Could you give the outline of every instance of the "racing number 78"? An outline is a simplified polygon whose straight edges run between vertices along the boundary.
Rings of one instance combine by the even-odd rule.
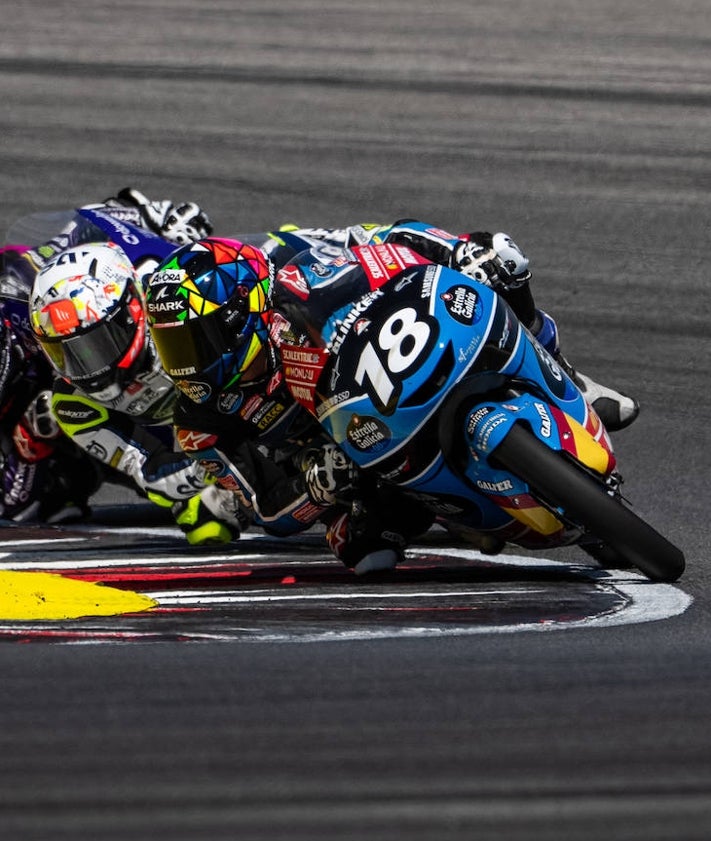
[[[392,314],[383,324],[377,336],[377,343],[380,353],[369,340],[362,349],[354,377],[359,386],[364,386],[380,411],[387,414],[400,395],[402,377],[416,365],[422,353],[428,347],[433,330],[426,321],[418,320],[415,307],[405,307]]]

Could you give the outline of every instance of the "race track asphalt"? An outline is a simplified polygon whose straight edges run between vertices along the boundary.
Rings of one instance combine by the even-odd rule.
[[[537,300],[559,323],[565,353],[586,373],[637,396],[643,408],[636,425],[614,436],[626,494],[649,521],[685,551],[688,569],[677,586],[693,600],[684,612],[660,621],[556,631],[329,641],[241,641],[71,645],[0,640],[0,834],[9,839],[315,841],[501,839],[505,841],[704,841],[711,836],[711,643],[708,492],[710,398],[708,273],[711,104],[711,21],[702,2],[539,0],[350,3],[156,0],[123,4],[26,1],[4,16],[0,56],[0,87],[5,117],[0,139],[1,231],[25,213],[75,206],[133,185],[151,196],[195,199],[210,212],[218,233],[230,235],[271,228],[282,222],[324,226],[416,216],[453,230],[509,231],[531,257]]]

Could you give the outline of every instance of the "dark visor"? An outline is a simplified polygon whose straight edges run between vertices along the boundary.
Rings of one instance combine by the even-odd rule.
[[[236,351],[245,342],[245,336],[225,327],[223,311],[217,311],[209,315],[194,319],[188,319],[179,326],[174,323],[164,326],[155,323],[151,328],[151,334],[163,367],[171,377],[188,377],[199,374],[207,369],[225,354]]]
[[[102,380],[110,381],[118,364],[126,354],[135,338],[138,326],[125,306],[125,293],[120,302],[109,316],[86,329],[71,336],[57,337],[36,336],[57,370],[70,381],[84,388],[91,385],[93,391],[99,390]]]

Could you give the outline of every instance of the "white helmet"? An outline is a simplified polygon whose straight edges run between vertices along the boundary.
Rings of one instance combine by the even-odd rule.
[[[137,364],[141,362],[146,344],[146,328],[140,284],[133,266],[123,250],[112,242],[86,244],[67,249],[50,260],[36,276],[30,297],[30,319],[33,332],[55,370],[64,378],[99,401],[116,399],[134,378]]]

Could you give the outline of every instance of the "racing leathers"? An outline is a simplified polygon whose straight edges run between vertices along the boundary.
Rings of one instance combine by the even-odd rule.
[[[2,471],[2,485],[0,501],[0,518],[20,522],[38,521],[57,523],[86,516],[86,501],[98,489],[101,479],[99,466],[87,455],[75,447],[62,435],[50,409],[52,374],[40,354],[28,352],[8,322],[3,320],[0,324],[0,392],[3,396],[0,406],[0,463]]]
[[[56,381],[50,364],[38,347],[29,325],[28,308],[30,291],[36,274],[53,256],[77,244],[104,239],[108,236],[85,217],[72,211],[17,224],[18,231],[50,231],[61,219],[60,230],[37,247],[11,245],[0,250],[0,310],[10,351],[0,387],[0,437],[2,441],[3,498],[0,516],[12,520],[55,522],[89,515],[88,501],[104,480],[129,486],[165,506],[175,506],[174,513],[191,543],[231,539],[235,525],[218,522],[206,504],[218,511],[227,496],[205,486],[204,475],[175,448],[171,437],[168,404],[172,385],[157,369],[154,353],[142,380],[131,387],[132,394],[115,406],[101,407],[61,380]],[[125,222],[150,231],[176,245],[207,234],[213,229],[207,216],[193,203],[152,202],[136,190],[128,188],[102,203],[86,206],[114,218],[119,229]],[[65,405],[65,415],[58,425],[50,406],[51,402]]]
[[[256,523],[270,534],[287,535],[307,528],[319,521],[327,524],[327,539],[335,555],[359,573],[385,566],[384,553],[401,560],[404,545],[431,525],[433,517],[423,506],[390,487],[377,485],[363,476],[324,435],[314,418],[295,402],[284,381],[281,347],[285,340],[291,346],[302,346],[309,356],[309,325],[292,323],[289,260],[313,246],[336,258],[352,245],[390,241],[406,244],[428,258],[450,266],[455,249],[465,242],[424,223],[410,222],[391,226],[356,226],[346,229],[292,229],[250,238],[268,254],[278,272],[270,318],[270,342],[267,346],[266,375],[259,380],[245,383],[243,379],[207,399],[180,393],[174,415],[179,445],[212,472],[222,486],[234,490],[242,506],[254,509]],[[364,291],[343,280],[335,290],[327,284],[317,290],[320,312],[313,317],[323,320],[358,298]],[[525,257],[507,243],[509,250],[514,249],[519,286],[527,290]],[[152,303],[149,294],[148,309],[150,319]]]
[[[392,567],[402,559],[404,548],[413,537],[428,530],[434,517],[416,502],[406,500],[398,491],[366,482],[352,462],[330,441],[312,415],[295,402],[285,382],[279,344],[286,338],[310,354],[308,332],[300,329],[296,335],[280,310],[281,291],[277,282],[274,308],[269,312],[271,342],[266,345],[266,376],[252,382],[235,384],[198,404],[186,393],[179,394],[173,416],[179,445],[215,477],[220,486],[234,493],[241,509],[251,512],[255,523],[268,534],[282,537],[300,532],[320,522],[327,526],[326,539],[335,556],[359,574]]]
[[[102,403],[60,378],[55,378],[52,397],[52,410],[62,431],[78,447],[111,470],[130,480],[136,491],[161,507],[170,507],[178,524],[191,544],[224,543],[236,537],[250,523],[237,506],[235,497],[215,486],[204,469],[175,446],[172,425],[172,416],[176,395],[174,385],[161,368],[148,336],[141,371],[116,399]]]

